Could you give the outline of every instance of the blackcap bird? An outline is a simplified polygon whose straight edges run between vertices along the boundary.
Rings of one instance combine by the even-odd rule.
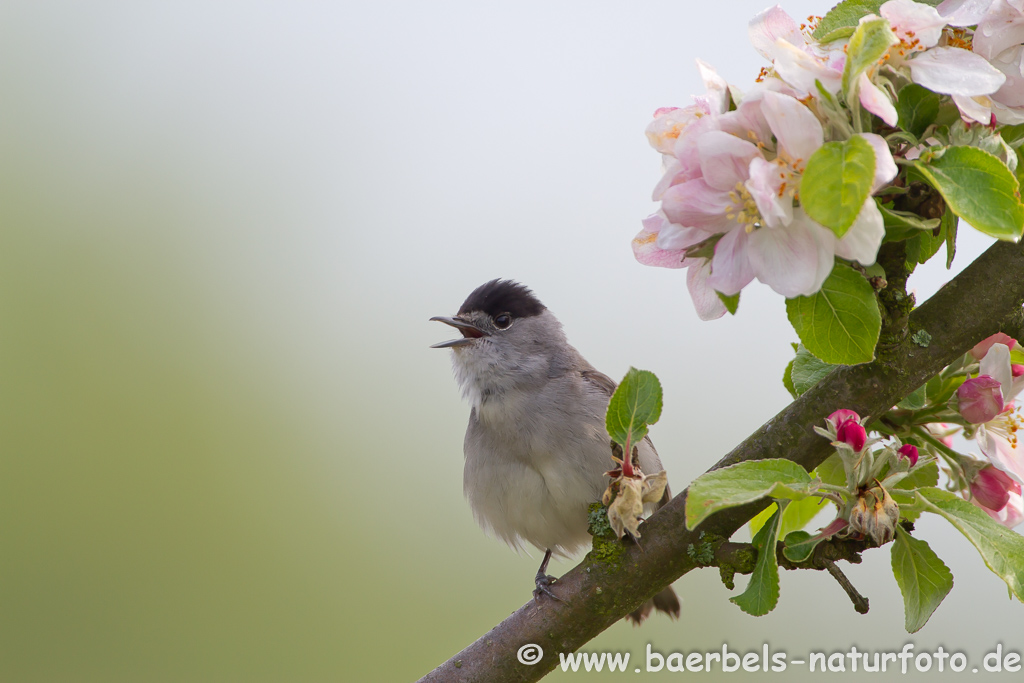
[[[478,523],[517,550],[529,543],[545,553],[535,579],[535,599],[543,595],[558,599],[550,587],[556,580],[545,573],[552,554],[567,556],[589,544],[588,506],[600,500],[609,480],[604,473],[613,467],[609,438],[605,426],[605,413],[616,382],[593,368],[567,340],[560,323],[526,286],[507,280],[492,280],[472,291],[455,316],[430,318],[456,328],[462,337],[431,346],[452,349],[455,378],[472,407],[465,439],[464,491]],[[629,616],[637,624],[654,608],[676,617],[680,611],[679,600],[670,586]],[[649,437],[638,444],[640,469],[649,474],[664,469]],[[663,499],[645,511],[650,513],[672,497],[667,487]]]

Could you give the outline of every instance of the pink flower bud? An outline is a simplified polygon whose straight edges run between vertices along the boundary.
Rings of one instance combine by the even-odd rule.
[[[838,429],[843,423],[849,420],[860,422],[860,416],[854,411],[847,409],[839,409],[831,414],[827,419]]]
[[[854,420],[845,420],[839,427],[837,431],[837,440],[848,444],[856,452],[860,452],[864,447],[867,437],[864,427]]]
[[[1000,382],[987,375],[982,375],[967,380],[957,389],[957,396],[959,403],[959,412],[967,421],[973,424],[981,424],[990,421],[1003,410],[1004,406]]]
[[[1018,364],[1012,364],[1011,369],[1012,377],[1015,378],[1021,377],[1024,373],[1024,365]]]
[[[910,462],[911,467],[915,466],[919,457],[919,452],[917,447],[911,444],[905,444],[898,450],[899,454],[907,458]]]
[[[1004,472],[992,466],[988,466],[978,472],[974,480],[970,485],[972,495],[979,506],[997,512],[1003,509],[1009,501],[1011,492],[1021,493],[1021,486]]]
[[[997,343],[1004,344],[1012,350],[1017,343],[1017,340],[1004,333],[1000,332],[985,339],[972,348],[970,352],[974,358],[980,360],[986,355],[991,347]]]

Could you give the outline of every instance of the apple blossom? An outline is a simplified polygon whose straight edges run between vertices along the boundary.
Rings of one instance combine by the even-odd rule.
[[[917,447],[911,444],[905,444],[898,449],[898,453],[909,460],[911,468],[916,465],[919,458],[919,451]]]
[[[1024,501],[1021,494],[1021,485],[999,469],[989,466],[980,470],[970,485],[971,501],[983,510],[991,517],[1008,528],[1012,528],[1024,521]]]
[[[1004,404],[999,381],[987,375],[980,375],[977,377],[966,380],[956,391],[958,402],[958,411],[967,421],[973,424],[981,424],[990,421],[1003,410]]]

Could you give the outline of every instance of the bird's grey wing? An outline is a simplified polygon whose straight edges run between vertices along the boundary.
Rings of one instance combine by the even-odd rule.
[[[609,397],[613,395],[617,385],[610,377],[592,368],[586,368],[581,371],[581,375],[588,384]]]
[[[582,376],[585,381],[609,397],[613,395],[617,385],[610,377],[592,368],[588,368],[581,371]],[[645,436],[643,441],[647,448],[641,448],[641,458],[647,462],[647,467],[653,469],[649,474],[659,471],[663,468],[656,450],[649,436]],[[666,484],[664,495],[655,505],[653,509],[658,509],[667,503],[672,497],[670,489]],[[653,460],[649,459],[648,455],[653,455]],[[649,453],[643,452],[649,449]]]

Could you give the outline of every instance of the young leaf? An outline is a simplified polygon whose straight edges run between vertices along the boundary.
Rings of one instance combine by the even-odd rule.
[[[918,138],[924,133],[928,126],[935,122],[939,112],[939,108],[941,99],[939,95],[916,83],[912,83],[899,90],[897,102],[895,104],[899,119],[898,121],[899,127]]]
[[[791,376],[794,389],[798,397],[814,386],[835,368],[835,366],[821,361],[801,345],[793,362],[793,368]]]
[[[749,582],[743,593],[729,599],[745,612],[753,616],[762,616],[774,609],[778,602],[780,591],[776,550],[778,534],[778,528],[781,523],[781,515],[777,512],[753,539],[753,543],[758,549],[758,557]],[[779,503],[784,507],[785,501]]]
[[[979,508],[961,499],[954,494],[937,488],[927,488],[916,491],[917,500],[928,511],[943,516],[974,545],[991,571],[1004,580],[1012,593],[1019,600],[1024,601],[1024,537],[994,521]]]
[[[848,102],[857,102],[854,98],[857,80],[862,73],[879,62],[884,57],[890,46],[898,44],[899,40],[885,18],[877,17],[860,20],[848,43],[847,50],[847,57],[842,78],[842,87]]]
[[[947,149],[943,155],[929,163],[915,162],[915,166],[941,194],[952,211],[983,233],[1002,240],[1016,241],[1024,231],[1024,206],[1021,202],[1018,181],[1004,163],[993,155],[976,147],[955,146]]]
[[[920,466],[914,469],[912,473],[905,477],[895,484],[892,488],[903,490],[913,490],[913,489],[934,487],[938,483],[939,475],[939,470],[936,462],[932,462]]]
[[[863,137],[855,136],[843,142],[828,142],[813,153],[808,161],[801,182],[800,196],[802,206],[809,217],[834,232],[837,237],[843,237],[861,211],[870,192],[874,177],[876,160],[873,148]]]
[[[953,586],[953,577],[950,571],[938,556],[933,552],[925,541],[914,538],[901,527],[897,525],[895,538],[892,544],[891,555],[892,569],[904,599],[905,613],[905,627],[908,633],[914,633],[922,628]]]
[[[800,499],[808,496],[811,477],[800,465],[785,459],[766,459],[739,463],[703,474],[691,483],[686,501],[686,523],[688,528],[693,529],[709,516],[720,510],[745,504],[770,496],[775,498]]]
[[[786,301],[788,317],[804,346],[820,360],[833,364],[855,364],[872,361],[881,326],[881,319],[873,288],[856,270],[838,262],[818,293],[808,297],[797,297]]]
[[[606,428],[611,438],[617,443],[625,447],[626,443],[636,444],[647,435],[648,425],[658,422],[662,408],[662,389],[659,381],[653,373],[630,368],[623,380],[618,386],[609,402],[606,417]]]

